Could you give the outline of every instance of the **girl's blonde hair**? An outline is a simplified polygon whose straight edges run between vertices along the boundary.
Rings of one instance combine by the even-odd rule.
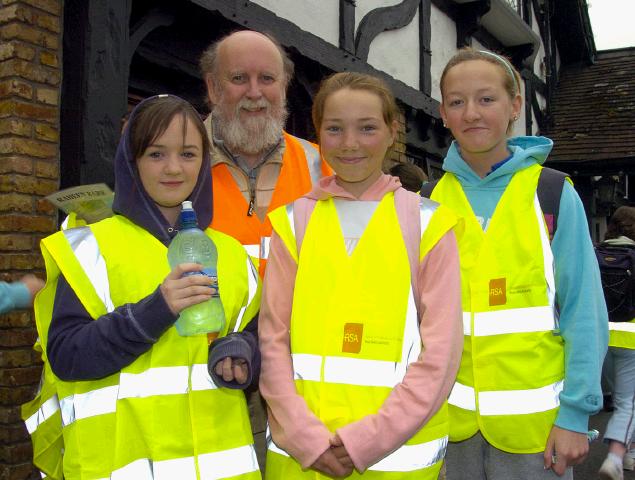
[[[380,98],[382,106],[382,112],[383,120],[390,129],[393,123],[396,119],[399,111],[394,97],[392,93],[385,83],[380,79],[371,75],[354,72],[340,72],[332,75],[323,80],[317,93],[313,101],[312,112],[312,118],[316,133],[319,141],[320,126],[323,120],[325,103],[327,98],[334,93],[342,89],[361,90],[367,91],[376,95]]]

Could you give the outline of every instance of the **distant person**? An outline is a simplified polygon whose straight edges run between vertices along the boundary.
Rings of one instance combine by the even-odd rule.
[[[599,471],[599,478],[606,480],[623,480],[623,470],[635,470],[635,449],[631,449],[635,430],[635,318],[625,322],[609,321],[609,347],[606,360],[612,363],[612,395],[614,410],[604,433],[604,440],[609,444],[609,452]],[[605,237],[604,245],[635,249],[635,207],[622,206],[618,208],[610,219]]]
[[[460,275],[455,233],[456,217],[446,208],[401,188],[398,181],[380,170],[387,152],[396,139],[398,110],[393,95],[380,79],[367,75],[349,72],[335,74],[322,83],[313,104],[313,120],[323,156],[335,172],[298,200],[269,214],[274,228],[265,282],[259,329],[263,362],[260,387],[269,407],[272,442],[268,449],[266,478],[274,480],[314,479],[347,477],[436,480],[442,465],[447,441],[447,396],[453,383],[461,352]]]
[[[15,309],[29,308],[32,305],[34,297],[44,285],[44,281],[32,274],[27,274],[17,281],[9,283],[7,282],[0,282],[0,315]]]
[[[401,162],[392,166],[389,170],[389,174],[399,178],[402,186],[407,190],[417,193],[419,192],[423,183],[427,180],[427,176],[423,170],[415,164],[408,162]]]
[[[440,81],[442,100],[440,107],[441,117],[454,138],[442,166],[445,173],[432,190],[431,198],[453,209],[456,214],[465,219],[465,231],[459,237],[463,297],[464,349],[456,383],[449,398],[450,438],[446,463],[448,480],[532,480],[573,476],[572,466],[584,461],[589,448],[587,436],[589,417],[602,407],[600,376],[608,339],[606,306],[601,291],[600,276],[582,203],[570,182],[563,179],[557,228],[550,244],[547,223],[537,197],[538,182],[553,142],[547,138],[534,136],[508,137],[522,109],[521,77],[508,59],[492,52],[463,48],[445,66]]]
[[[278,42],[271,36],[245,29],[228,35],[209,46],[201,57],[200,64],[213,112],[204,122],[212,145],[212,162],[214,189],[214,218],[211,227],[237,238],[255,259],[261,259],[259,270],[263,275],[271,231],[271,225],[266,214],[279,206],[287,204],[309,191],[323,175],[330,175],[330,169],[322,162],[316,145],[283,131],[287,117],[286,93],[294,72],[294,65]]]

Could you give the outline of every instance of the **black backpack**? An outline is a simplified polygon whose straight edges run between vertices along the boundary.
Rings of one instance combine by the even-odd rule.
[[[635,318],[635,282],[633,278],[635,271],[635,246],[621,245],[612,245],[605,243],[596,245],[595,250],[599,266],[603,290],[610,322],[626,322]]]

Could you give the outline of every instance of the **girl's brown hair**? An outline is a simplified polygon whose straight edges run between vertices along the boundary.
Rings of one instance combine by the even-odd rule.
[[[612,239],[621,236],[627,237],[635,241],[635,207],[621,206],[614,213],[610,219],[607,227],[607,231],[605,235],[605,239]]]
[[[312,118],[318,139],[321,124],[323,119],[325,103],[327,98],[334,93],[342,89],[361,90],[367,91],[376,95],[380,98],[382,106],[382,113],[384,122],[390,129],[397,117],[398,109],[395,99],[392,93],[385,83],[380,79],[371,75],[354,72],[342,72],[334,74],[323,80],[313,102],[312,111]]]
[[[131,152],[134,160],[138,159],[153,142],[164,133],[175,116],[180,114],[183,119],[183,138],[185,139],[187,128],[187,120],[189,119],[201,135],[203,148],[203,158],[210,154],[210,146],[205,127],[199,114],[190,103],[174,95],[159,95],[145,100],[135,111],[130,123],[130,142]]]

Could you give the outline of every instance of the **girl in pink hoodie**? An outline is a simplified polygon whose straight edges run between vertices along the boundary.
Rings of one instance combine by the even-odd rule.
[[[271,435],[267,458],[266,479],[355,477],[436,479],[448,444],[446,400],[454,381],[462,350],[460,276],[456,237],[457,219],[443,207],[402,188],[398,179],[382,173],[382,164],[397,136],[397,108],[394,98],[383,82],[372,76],[355,73],[337,73],[324,81],[313,104],[313,118],[323,157],[336,173],[298,200],[269,214],[274,228],[263,293],[259,330],[262,365],[260,389],[268,404]]]

